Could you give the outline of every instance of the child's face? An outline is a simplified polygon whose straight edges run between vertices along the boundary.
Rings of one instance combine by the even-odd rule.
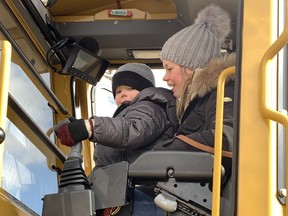
[[[118,107],[123,103],[132,101],[137,95],[138,95],[139,91],[129,86],[123,85],[121,85],[117,87],[115,91],[115,101]]]

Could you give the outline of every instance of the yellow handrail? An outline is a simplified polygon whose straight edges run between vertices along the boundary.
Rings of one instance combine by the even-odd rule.
[[[0,83],[1,81],[0,88],[0,126],[5,132],[6,120],[7,112],[8,100],[9,84],[10,76],[11,58],[12,48],[10,42],[6,41],[4,41],[0,42],[2,46],[1,50],[0,73]]]
[[[230,67],[226,69],[220,74],[220,75],[218,79],[217,88],[216,112],[216,120],[215,133],[214,156],[213,177],[212,210],[212,215],[215,216],[219,216],[220,212],[220,199],[221,185],[221,181],[222,147],[222,142],[223,120],[224,99],[224,95],[225,81],[228,76],[234,74],[235,72],[235,67]]]
[[[10,74],[11,61],[12,47],[9,41],[0,41],[1,52],[0,63],[0,126],[4,131],[5,133],[6,129],[7,108],[8,106],[8,98]],[[0,187],[2,184],[1,180],[3,163],[4,151],[4,145],[3,142],[0,146]]]
[[[286,24],[284,30],[277,40],[271,45],[265,53],[261,61],[259,69],[259,109],[261,114],[264,119],[269,119],[281,124],[285,127],[286,137],[285,141],[286,149],[286,164],[287,166],[288,160],[288,156],[287,158],[288,152],[288,116],[276,110],[271,109],[268,104],[267,98],[267,88],[268,72],[267,67],[268,63],[272,60],[283,47],[287,45],[288,39],[288,17],[286,14],[286,18],[285,22]],[[287,176],[288,172],[288,167],[286,166],[286,187],[288,184],[288,180]],[[288,10],[288,4],[286,4],[286,13]],[[288,212],[286,209],[286,216],[288,216]]]

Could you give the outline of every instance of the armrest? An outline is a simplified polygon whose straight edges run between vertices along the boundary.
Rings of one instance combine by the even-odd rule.
[[[135,179],[147,180],[151,180],[155,181],[168,179],[170,177],[177,179],[175,180],[196,182],[203,181],[208,181],[212,179],[213,173],[213,156],[209,153],[203,152],[169,151],[150,151],[152,152],[147,152],[138,157],[134,162],[129,165],[128,177]],[[224,174],[224,167],[223,169],[223,176]]]

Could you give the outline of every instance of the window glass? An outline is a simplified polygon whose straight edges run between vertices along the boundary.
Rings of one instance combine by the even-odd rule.
[[[3,167],[2,178],[2,188],[17,199],[22,202],[35,212],[40,215],[42,214],[43,201],[41,199],[47,194],[56,193],[58,189],[57,182],[57,174],[48,168],[45,155],[40,152],[30,140],[29,141],[14,124],[8,120],[7,122],[5,143]]]
[[[95,90],[95,96],[96,100],[95,107],[95,112],[97,116],[105,116],[112,117],[113,115],[113,114],[117,108],[111,89],[111,87],[110,85],[108,86],[102,82],[101,84],[97,85],[96,89]]]
[[[9,92],[17,101],[21,106],[35,122],[37,122],[38,126],[45,132],[53,126],[53,122],[52,109],[48,105],[47,101],[27,76],[18,65],[12,63],[11,68],[10,88]],[[50,81],[49,73],[45,73],[41,76],[49,85]]]
[[[41,216],[43,203],[42,199],[47,194],[56,193],[58,189],[57,180],[57,174],[48,168],[46,156],[8,119],[7,120],[6,136],[5,141],[4,156],[2,177],[2,188],[6,191]],[[46,100],[18,65],[12,63],[11,68],[10,88],[9,92],[14,98],[33,120],[42,129],[44,133],[53,125],[52,111],[49,107]],[[48,72],[43,77],[48,84],[50,81]]]
[[[154,73],[156,87],[170,88],[164,80],[163,82],[163,78],[166,72],[164,69],[153,69],[153,75]]]
[[[30,140],[7,118],[6,136],[3,156],[4,158],[2,166],[1,187],[13,196],[41,216],[43,202],[41,199],[47,194],[55,193],[58,189],[57,184],[57,177],[56,173],[50,170],[47,165],[46,158]],[[44,133],[53,126],[52,110],[48,105],[46,100],[18,65],[12,63],[11,67],[10,86],[9,92],[31,118],[42,129]],[[49,73],[46,73],[47,69],[47,65],[44,58],[41,56],[33,43],[21,26],[19,22],[14,20],[14,16],[9,7],[0,1],[0,11],[1,22],[7,31],[33,65],[36,70],[40,72],[43,78],[49,86],[50,80]],[[0,32],[0,37],[3,38],[2,32]],[[40,34],[39,39],[44,41]],[[15,50],[11,51],[15,54]],[[36,31],[36,36],[38,35]]]

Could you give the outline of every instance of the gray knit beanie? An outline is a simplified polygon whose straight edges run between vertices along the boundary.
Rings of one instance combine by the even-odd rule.
[[[231,31],[230,22],[231,21],[230,16],[227,12],[220,7],[213,4],[208,6],[199,12],[194,24],[183,29],[178,32],[169,38],[165,43],[162,49],[160,56],[160,60],[167,60],[179,65],[193,70],[197,68],[203,68],[212,58],[221,56],[221,43],[230,32]]]
[[[127,63],[127,64],[120,66],[112,78],[112,89],[114,97],[115,97],[115,91],[118,86],[123,85],[131,86],[139,91],[149,87],[155,87],[155,79],[152,71],[150,67],[145,64],[139,63]]]

